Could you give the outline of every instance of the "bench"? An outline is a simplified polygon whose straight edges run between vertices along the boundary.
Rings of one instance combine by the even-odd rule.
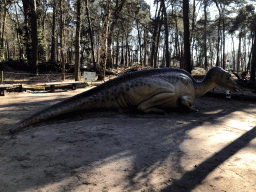
[[[50,86],[51,93],[52,91],[53,93],[55,89],[55,85],[67,85],[71,84],[72,85],[72,89],[75,90],[76,89],[78,84],[82,84],[81,83],[80,81],[74,81],[72,82],[60,82],[50,83],[46,83],[45,86]]]
[[[7,88],[11,88],[13,86],[11,85],[0,85],[0,96],[5,96],[6,92],[6,90]]]

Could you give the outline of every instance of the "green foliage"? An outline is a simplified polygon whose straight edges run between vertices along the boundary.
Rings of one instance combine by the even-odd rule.
[[[208,2],[207,10],[204,13],[204,1],[195,1],[195,8],[190,0],[190,13],[189,17],[190,21],[191,39],[191,48],[194,65],[203,66],[204,62],[203,57],[204,50],[207,50],[207,59],[212,61],[211,64],[215,65],[217,52],[221,61],[223,57],[223,42],[226,37],[226,47],[230,37],[227,32],[232,33],[232,37],[239,39],[237,34],[241,35],[244,40],[241,45],[246,45],[250,40],[245,40],[252,37],[252,30],[255,25],[255,7],[240,0],[213,0]],[[110,38],[108,39],[111,43],[110,47],[113,62],[122,63],[119,61],[126,59],[129,64],[138,60],[139,54],[148,64],[152,56],[152,43],[158,41],[155,50],[158,61],[164,61],[164,26],[156,30],[161,32],[154,34],[156,23],[161,23],[162,15],[157,19],[161,1],[154,1],[156,10],[152,10],[145,0],[116,0],[110,1],[109,22]],[[8,47],[0,48],[0,60],[5,55],[9,55],[11,59],[23,58],[18,55],[26,55],[28,60],[32,58],[32,54],[31,29],[29,21],[25,22],[24,11],[24,6],[21,6],[22,1],[8,1],[4,41],[4,46],[8,41]],[[167,15],[169,35],[169,48],[170,54],[176,67],[180,67],[178,63],[184,59],[184,38],[182,1],[164,1],[167,9]],[[52,47],[53,7],[53,1],[42,0],[44,1],[36,1],[37,3],[38,45],[39,62],[44,61],[51,56],[49,51]],[[75,1],[62,0],[64,11],[63,16],[65,25],[64,28],[64,52],[65,56],[70,62],[74,60],[74,53],[76,22]],[[94,52],[95,60],[99,60],[101,45],[103,18],[105,13],[106,1],[100,0],[88,0],[88,6],[90,14],[91,27],[93,34]],[[92,62],[91,53],[91,46],[88,21],[86,9],[82,7],[81,18],[81,43],[80,41],[81,62],[88,63]],[[56,50],[59,50],[58,37],[60,27],[59,18],[60,20],[59,3],[56,4],[55,34]],[[204,27],[205,13],[207,14],[207,24],[206,28]],[[212,8],[219,10],[213,17]],[[249,56],[250,47],[246,47],[247,50],[246,57]],[[122,9],[118,7],[124,2]],[[3,15],[1,11],[0,16],[1,21]],[[159,33],[159,41],[157,37]]]
[[[44,62],[46,57],[47,47],[46,41],[42,28],[39,27],[37,31],[38,37],[38,49],[39,61]]]

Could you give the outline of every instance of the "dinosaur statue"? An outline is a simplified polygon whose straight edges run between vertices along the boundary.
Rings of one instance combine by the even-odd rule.
[[[41,121],[66,113],[79,110],[97,109],[104,108],[113,108],[120,109],[134,107],[143,112],[148,113],[152,112],[161,113],[166,109],[171,108],[191,108],[195,98],[199,97],[216,87],[222,87],[228,89],[233,92],[235,92],[237,87],[235,82],[230,79],[231,75],[226,71],[219,67],[215,67],[210,69],[202,81],[197,81],[187,72],[181,69],[175,68],[164,68],[143,70],[124,74],[114,79],[108,81],[96,87],[67,99],[41,111],[16,124],[10,131],[10,133],[14,133],[28,126]]]

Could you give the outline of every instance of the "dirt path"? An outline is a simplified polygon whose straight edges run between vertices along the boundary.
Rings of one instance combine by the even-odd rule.
[[[59,117],[36,125],[18,134],[16,138],[11,138],[7,130],[16,122],[41,109],[85,90],[79,89],[74,91],[50,93],[11,93],[0,99],[0,191],[35,191],[39,192],[48,191],[62,192],[67,191],[84,191],[88,192],[115,191],[119,192],[128,191],[209,191],[221,191],[234,192],[256,191],[256,104],[251,102],[228,100],[203,97],[195,101],[195,106],[200,112],[181,113],[171,112],[166,115],[138,114],[110,111],[85,113]]]

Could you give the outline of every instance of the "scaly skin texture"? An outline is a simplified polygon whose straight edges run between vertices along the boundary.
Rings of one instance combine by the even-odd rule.
[[[168,108],[176,108],[180,107],[191,108],[195,98],[199,97],[215,87],[221,87],[226,88],[232,91],[236,91],[236,84],[230,79],[231,75],[229,73],[218,67],[213,67],[206,75],[203,81],[199,82],[194,80],[190,74],[183,70],[175,68],[166,68],[143,70],[125,74],[121,76],[106,82],[90,90],[74,96],[68,99],[43,110],[16,124],[10,131],[10,133],[14,133],[32,124],[66,113],[79,110],[97,109],[104,108],[113,108],[120,109],[132,107],[136,107],[137,109],[146,113],[153,112],[163,112],[163,109]]]

